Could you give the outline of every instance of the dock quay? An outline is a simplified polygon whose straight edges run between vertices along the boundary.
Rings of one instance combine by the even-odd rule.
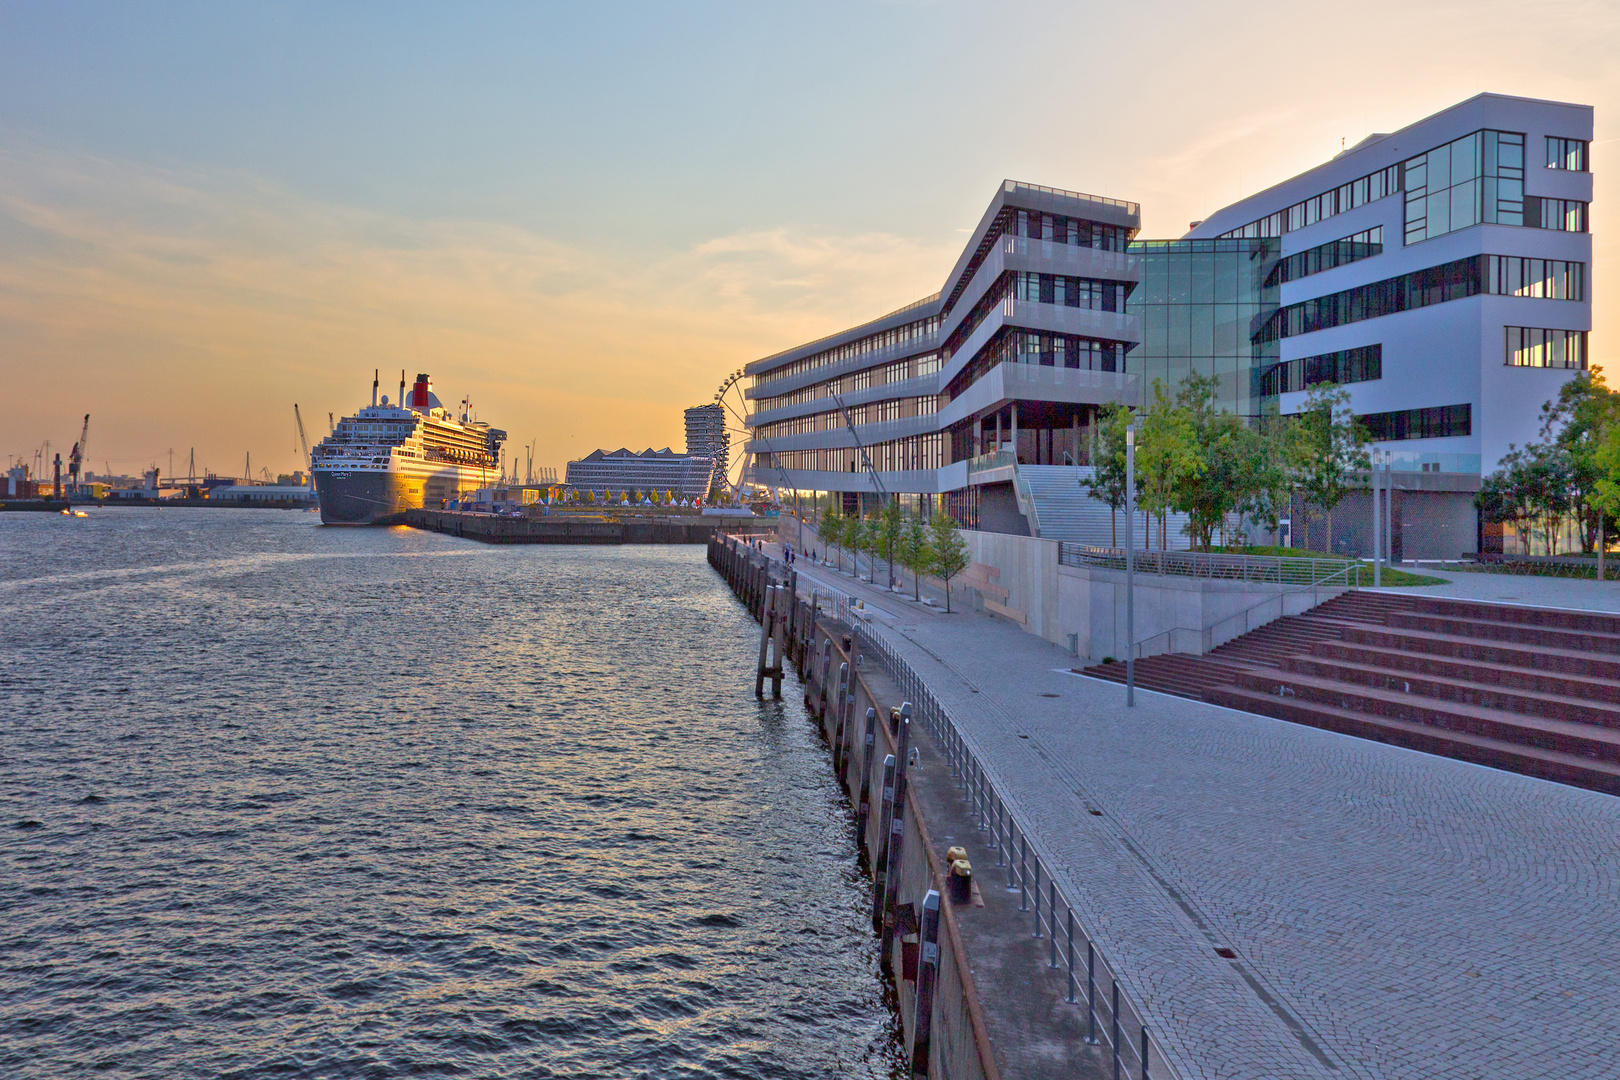
[[[785,666],[791,665],[804,689],[805,704],[828,740],[835,774],[854,808],[860,852],[873,880],[873,929],[881,937],[884,969],[895,985],[912,1075],[947,1080],[1133,1077],[1171,1080],[1176,1076],[1105,957],[1089,939],[1037,853],[1030,848],[1023,815],[1005,802],[938,703],[909,668],[873,637],[854,612],[849,596],[833,590],[803,589],[795,572],[738,536],[716,536],[709,544],[709,560],[762,626],[756,686],[763,696],[768,678],[779,696]],[[960,870],[946,859],[958,847],[969,856]]]
[[[775,526],[760,519],[715,517],[627,517],[619,519],[578,519],[561,516],[515,518],[467,512],[411,509],[398,516],[397,524],[497,544],[703,544],[720,531],[738,534],[773,531]]]
[[[893,694],[913,702],[912,745],[923,749],[908,788],[938,850],[963,840],[985,905],[951,908],[990,1048],[1002,1076],[1114,1075],[1107,1010],[1118,978],[1122,1056],[1148,1032],[1148,1075],[1204,1079],[1564,1076],[1614,1080],[1612,1032],[1620,1022],[1620,800],[1611,795],[1139,687],[1136,708],[1125,707],[1123,687],[1075,672],[1075,655],[1008,619],[962,609],[951,615],[802,556],[786,569],[768,540],[755,549],[717,539],[709,556],[748,603],[782,583],[853,656],[860,694]],[[995,902],[1006,897],[1027,950],[997,952]],[[786,651],[815,659],[807,622],[794,621]],[[931,805],[929,765],[943,760],[948,798]],[[1067,919],[1075,919],[1075,1002],[1068,1001]],[[1499,590],[1499,577],[1458,575],[1469,590]],[[1099,987],[1087,994],[1088,952],[1094,956]],[[1141,1075],[1135,1056],[1122,1060],[1119,1076]],[[1074,1061],[1044,1072],[1040,1063],[1065,1053]],[[835,648],[830,677],[835,702],[841,653]],[[818,663],[807,668],[814,712]],[[1004,864],[1009,835],[1016,850],[1011,873]]]

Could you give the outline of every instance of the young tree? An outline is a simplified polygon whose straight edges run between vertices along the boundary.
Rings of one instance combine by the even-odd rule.
[[[1571,509],[1578,521],[1583,552],[1591,552],[1598,543],[1601,514],[1593,500],[1595,486],[1602,474],[1596,456],[1610,429],[1620,422],[1620,395],[1606,385],[1601,371],[1579,372],[1561,387],[1557,397],[1542,406],[1542,437],[1568,454],[1571,473]]]
[[[1598,473],[1592,489],[1591,499],[1599,514],[1600,528],[1598,546],[1598,580],[1605,580],[1604,556],[1608,519],[1620,518],[1620,422],[1609,424],[1594,453],[1594,464]]]
[[[1235,414],[1213,408],[1219,385],[1218,379],[1191,373],[1179,385],[1175,401],[1189,424],[1193,449],[1200,463],[1197,469],[1183,473],[1181,487],[1175,494],[1174,505],[1189,515],[1188,531],[1195,546],[1209,548],[1216,528],[1224,530],[1228,516],[1248,496],[1248,485],[1254,478],[1252,472],[1253,433]]]
[[[1154,401],[1144,417],[1136,451],[1136,476],[1141,488],[1141,504],[1144,511],[1160,518],[1160,549],[1167,547],[1167,515],[1171,509],[1182,509],[1178,502],[1203,469],[1203,463],[1197,454],[1191,417],[1171,399],[1162,380],[1155,378],[1153,385]]]
[[[898,545],[898,556],[902,565],[913,574],[914,584],[914,599],[920,601],[920,576],[929,572],[931,564],[931,551],[928,532],[920,521],[914,518],[908,521],[899,538]]]
[[[942,579],[945,589],[947,614],[951,611],[950,600],[950,580],[967,568],[969,563],[967,543],[961,536],[956,522],[948,514],[938,513],[931,520],[930,553],[930,568],[934,574]]]
[[[888,568],[890,591],[894,589],[895,563],[897,548],[903,529],[903,520],[897,499],[891,498],[877,519],[877,538]]]
[[[1261,418],[1255,428],[1245,430],[1245,437],[1238,449],[1244,480],[1240,486],[1242,492],[1236,508],[1240,514],[1275,535],[1290,503],[1291,483],[1289,464],[1289,448],[1294,437],[1294,418],[1268,415]]]
[[[1295,476],[1305,502],[1319,508],[1326,515],[1328,553],[1332,553],[1333,511],[1349,491],[1357,473],[1370,472],[1371,464],[1367,444],[1370,440],[1367,430],[1350,411],[1350,394],[1333,383],[1324,383],[1310,389],[1297,423],[1297,436],[1293,441]]]
[[[1089,496],[1108,505],[1111,510],[1111,546],[1118,547],[1117,516],[1126,503],[1126,432],[1132,421],[1132,411],[1124,405],[1112,403],[1103,407],[1099,414],[1092,458],[1093,478],[1083,482]]]
[[[822,517],[817,530],[818,536],[823,548],[831,548],[837,551],[837,567],[841,572],[841,550],[842,516],[836,507],[829,507]]]
[[[1526,524],[1532,536],[1537,525],[1541,527],[1550,554],[1556,554],[1558,527],[1572,507],[1573,466],[1568,453],[1554,444],[1537,443],[1521,448],[1510,445],[1494,473],[1484,479],[1475,503],[1487,521]]]

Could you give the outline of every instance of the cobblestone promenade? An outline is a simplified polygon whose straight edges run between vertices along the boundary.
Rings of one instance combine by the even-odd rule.
[[[875,623],[927,680],[1023,818],[1088,926],[1148,1014],[1149,1027],[1188,1080],[1332,1077],[1394,1079],[1620,1078],[1620,799],[1182,699],[1140,692],[1137,709],[1124,709],[1124,688],[1069,674],[1070,656],[1007,622],[973,614],[941,615],[800,560],[796,569],[876,606]]]

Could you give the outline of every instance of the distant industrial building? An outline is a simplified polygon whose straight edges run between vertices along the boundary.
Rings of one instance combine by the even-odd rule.
[[[708,458],[713,463],[709,487],[726,482],[728,476],[730,435],[725,422],[725,406],[719,402],[685,409],[686,451],[688,455]]]
[[[596,450],[582,459],[568,462],[564,481],[577,491],[602,495],[634,491],[648,493],[672,492],[681,499],[700,499],[707,495],[713,464],[711,458],[689,454],[677,454],[667,447],[657,451],[649,449],[637,454],[623,448],[613,451]]]

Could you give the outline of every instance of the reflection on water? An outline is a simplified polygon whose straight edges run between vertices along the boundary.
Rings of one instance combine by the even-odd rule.
[[[90,519],[0,514],[0,1044],[0,1075],[716,1077],[889,1076],[897,1072],[892,1016],[883,999],[846,812],[794,685],[783,687],[788,706],[755,703],[747,669],[758,632],[705,565],[701,548],[497,548],[409,530],[336,530],[295,511],[94,510]]]

